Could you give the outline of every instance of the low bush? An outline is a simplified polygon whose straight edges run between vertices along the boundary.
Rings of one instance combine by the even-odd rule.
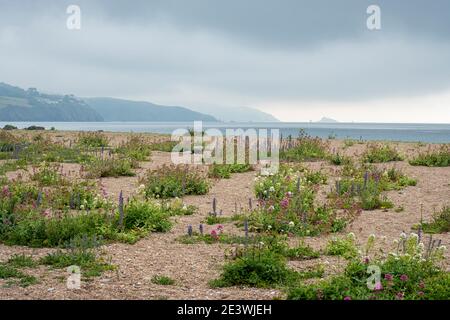
[[[323,159],[327,157],[327,150],[328,146],[324,141],[319,138],[314,138],[307,135],[304,131],[300,131],[298,138],[295,139],[289,138],[282,145],[280,152],[280,159],[287,161],[305,161],[312,160]]]
[[[149,170],[145,178],[141,180],[141,183],[145,185],[144,193],[148,197],[163,198],[178,197],[186,195],[201,195],[206,194],[209,190],[210,185],[203,173],[195,169],[180,165],[174,166],[167,166],[166,165],[154,170]]]
[[[352,163],[352,159],[349,157],[342,155],[339,153],[335,153],[329,157],[330,162],[334,165],[338,165],[337,166],[348,164],[347,165]]]
[[[358,255],[358,251],[356,247],[355,239],[354,235],[351,233],[344,238],[334,238],[329,241],[325,249],[325,254],[333,256],[341,256],[346,259],[350,259],[355,257]]]
[[[253,253],[247,253],[243,256],[227,264],[223,267],[223,271],[219,279],[211,281],[210,285],[214,287],[225,287],[241,285],[255,287],[270,287],[287,285],[297,278],[297,273],[286,266],[286,261],[282,256],[266,250],[260,250]]]
[[[59,186],[66,185],[69,183],[63,176],[60,172],[62,171],[62,167],[58,165],[51,165],[45,162],[38,166],[33,166],[33,172],[31,176],[31,180],[37,182],[41,186]]]
[[[123,143],[119,147],[115,149],[115,152],[122,155],[123,157],[137,161],[147,161],[151,153],[151,149],[149,144],[145,140],[142,136],[131,136]]]
[[[441,233],[450,232],[450,206],[444,206],[441,211],[434,214],[433,217],[432,221],[431,221],[427,223],[422,223],[422,228],[424,232],[429,233]]]
[[[440,167],[445,167],[450,166],[450,145],[443,145],[439,150],[431,151],[424,153],[419,154],[417,157],[409,161],[410,164],[414,166]]]
[[[132,169],[137,167],[139,165],[134,160],[125,158],[119,158],[109,157],[105,159],[96,159],[86,164],[85,169],[87,178],[113,177],[126,176],[134,176],[135,174]]]
[[[78,136],[78,144],[83,147],[92,148],[96,148],[107,147],[109,143],[109,139],[101,132],[80,132]]]
[[[383,145],[379,144],[369,144],[367,149],[363,155],[363,161],[369,163],[381,163],[395,161],[402,161],[403,159],[399,154],[397,150],[386,144]]]

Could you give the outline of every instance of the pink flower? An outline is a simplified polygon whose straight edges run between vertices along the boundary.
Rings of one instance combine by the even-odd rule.
[[[218,239],[218,235],[216,230],[212,230],[211,233],[211,237],[217,240]]]
[[[402,292],[398,292],[396,295],[396,299],[399,300],[403,300],[404,296],[404,293]]]
[[[409,278],[408,277],[406,274],[404,274],[400,276],[400,280],[404,282],[408,281]]]
[[[424,287],[425,289],[425,283],[422,281],[420,281],[419,286],[419,288],[423,289]]]
[[[9,187],[6,185],[5,185],[2,190],[3,195],[5,196],[9,196],[10,194]]]
[[[289,200],[287,198],[283,199],[280,203],[281,207],[285,209],[289,206]]]
[[[386,279],[384,280],[391,281],[393,280],[393,275],[389,274],[385,274],[384,278]]]
[[[353,299],[349,296],[348,296],[344,297],[344,299],[345,301],[349,301]]]
[[[423,291],[419,291],[418,294],[419,296],[423,297],[424,296],[424,292]]]
[[[371,261],[369,259],[367,256],[364,260],[364,263],[367,264]]]
[[[382,286],[381,282],[377,282],[374,288],[375,291],[379,291],[383,290],[383,286]]]

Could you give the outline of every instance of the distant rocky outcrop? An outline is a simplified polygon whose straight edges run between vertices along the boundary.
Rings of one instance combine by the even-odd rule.
[[[317,121],[320,123],[337,123],[338,121],[334,119],[326,117],[322,117],[321,120]]]

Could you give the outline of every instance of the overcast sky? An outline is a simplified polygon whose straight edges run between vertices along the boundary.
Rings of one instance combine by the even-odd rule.
[[[450,1],[378,0],[305,1],[295,0],[194,0],[96,1],[0,0],[0,81],[23,87],[37,87],[40,91],[73,94],[80,96],[107,96],[149,101],[160,104],[209,107],[248,106],[269,112],[283,121],[300,121],[319,120],[323,115],[343,121],[398,122],[427,122],[450,123]],[[381,7],[381,30],[371,31],[366,28],[367,8],[371,3]],[[68,30],[66,26],[67,8],[71,3],[81,7],[81,30]]]

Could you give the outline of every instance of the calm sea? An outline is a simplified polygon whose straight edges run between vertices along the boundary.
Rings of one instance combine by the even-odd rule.
[[[274,128],[278,128],[283,136],[291,135],[296,136],[300,129],[304,129],[309,135],[324,138],[332,136],[339,139],[387,140],[396,141],[426,142],[439,143],[450,143],[450,124],[402,124],[370,123],[297,123],[275,122],[273,123],[202,123],[205,129],[212,128],[216,128],[223,131],[227,128],[239,128],[246,129],[251,128],[260,129],[265,128],[269,129]],[[85,131],[99,130],[117,132],[138,132],[169,133],[178,128],[193,128],[193,122],[0,122],[1,128],[6,124],[11,124],[21,128],[27,127],[33,125],[43,126],[48,129],[52,127],[58,130]]]

